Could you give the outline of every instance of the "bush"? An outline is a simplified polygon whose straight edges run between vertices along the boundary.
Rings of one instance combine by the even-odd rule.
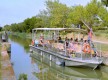
[[[25,73],[19,75],[19,79],[17,80],[29,80],[27,78],[27,74],[23,74]]]

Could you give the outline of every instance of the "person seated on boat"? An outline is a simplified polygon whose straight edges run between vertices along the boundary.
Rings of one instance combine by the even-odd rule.
[[[60,43],[58,43],[57,46],[58,49],[63,51],[64,49],[64,44]]]
[[[83,42],[83,38],[82,39],[81,37],[80,42]]]
[[[90,45],[86,39],[84,42],[82,51],[85,53],[90,53],[91,51]]]
[[[69,45],[69,40],[66,36],[65,41],[67,49]]]
[[[35,46],[38,47],[39,43],[39,42],[36,38],[35,40]]]
[[[68,48],[67,49],[67,50],[69,54],[75,52],[75,45],[72,40],[71,42],[70,40]]]
[[[73,42],[73,38],[69,38],[71,39],[69,40]]]
[[[41,45],[45,44],[44,43],[44,37],[42,36],[40,36],[39,43]]]
[[[67,39],[69,38],[65,37],[65,41],[69,40]]]
[[[75,42],[78,43],[78,38],[77,39],[76,37]]]
[[[94,58],[98,53],[98,52],[93,43],[91,41],[91,49],[92,47],[91,53],[93,56]]]
[[[34,46],[34,40],[32,40],[31,45]]]
[[[79,41],[79,44],[82,45],[83,45],[84,41],[82,37]]]
[[[61,43],[63,43],[63,41],[61,37],[59,35],[58,40],[58,42]]]

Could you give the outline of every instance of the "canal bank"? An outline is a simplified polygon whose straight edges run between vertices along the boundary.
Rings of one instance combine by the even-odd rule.
[[[10,60],[9,55],[7,51],[7,50],[10,46],[10,43],[6,42],[2,42],[1,45],[1,80],[16,80],[13,68]]]

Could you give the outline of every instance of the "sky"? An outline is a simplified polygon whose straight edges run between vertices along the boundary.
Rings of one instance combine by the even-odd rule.
[[[47,0],[1,0],[0,3],[0,26],[9,25],[13,23],[17,23],[22,22],[27,18],[32,18],[30,17],[35,16],[40,13],[39,12],[39,11],[45,9],[45,1]],[[59,0],[60,2],[67,5],[68,6],[73,6],[78,5],[80,4],[84,6],[89,2],[92,0]]]

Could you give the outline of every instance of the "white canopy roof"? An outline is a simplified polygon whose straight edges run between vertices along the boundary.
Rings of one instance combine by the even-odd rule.
[[[68,28],[66,28],[35,28],[32,30],[64,30]]]
[[[85,32],[87,31],[82,29],[76,28],[35,28],[32,30],[44,30],[57,31],[64,31],[62,30],[67,31],[77,31],[81,32]]]

